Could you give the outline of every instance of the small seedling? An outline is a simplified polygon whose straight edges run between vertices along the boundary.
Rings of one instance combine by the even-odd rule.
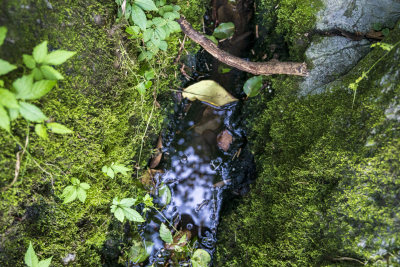
[[[83,204],[85,202],[86,196],[86,192],[90,187],[90,185],[86,183],[81,183],[79,179],[73,178],[71,180],[72,186],[67,186],[63,191],[61,198],[64,198],[64,204],[67,203],[74,201],[77,197]]]

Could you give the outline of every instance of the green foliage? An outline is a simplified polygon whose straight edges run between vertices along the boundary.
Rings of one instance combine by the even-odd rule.
[[[24,259],[26,265],[30,267],[46,267],[50,266],[52,259],[52,257],[49,258],[41,261],[39,261],[37,256],[33,248],[32,243],[30,241],[28,250],[26,252]]]
[[[167,41],[171,34],[180,31],[180,25],[174,20],[179,18],[180,16],[179,12],[180,8],[178,5],[166,5],[166,1],[157,1],[154,4],[153,0],[142,0],[128,1],[116,0],[116,2],[119,6],[119,18],[125,17],[125,18],[129,23],[134,25],[127,28],[126,32],[131,35],[131,39],[141,37],[146,46],[138,57],[139,61],[145,60],[149,60],[155,56],[160,50],[165,51],[168,49]],[[141,93],[147,88],[145,84],[141,84],[138,89]],[[147,16],[152,19],[148,21]],[[146,15],[145,11],[150,12]]]
[[[79,179],[73,178],[71,180],[72,186],[68,186],[64,189],[62,195],[60,197],[64,199],[64,204],[69,203],[73,201],[78,198],[83,204],[86,200],[87,194],[86,190],[87,191],[90,187],[90,185],[86,183],[81,183]]]
[[[140,263],[145,261],[150,255],[150,250],[151,252],[153,245],[154,247],[154,243],[146,241],[144,242],[134,242],[134,245],[130,248],[129,253],[129,258],[132,262],[136,263]]]
[[[122,164],[115,164],[113,161],[110,166],[104,165],[102,168],[102,172],[104,173],[111,178],[113,178],[119,173],[126,176],[129,174],[127,172],[131,171],[131,169]]]
[[[33,55],[23,55],[23,63],[30,69],[32,69],[32,73],[28,75],[24,75],[20,78],[16,79],[12,84],[14,91],[9,90],[4,88],[0,88],[0,127],[10,132],[10,122],[18,118],[19,114],[28,121],[41,123],[48,119],[41,109],[33,104],[21,100],[37,100],[49,93],[56,84],[58,80],[65,79],[57,70],[46,64],[58,65],[62,64],[76,53],[62,50],[57,50],[48,54],[47,47],[47,40],[33,48]],[[66,127],[57,123],[48,123],[47,126],[53,133],[63,134],[73,133]],[[18,67],[10,64],[6,61],[0,59],[0,75],[7,74]],[[42,124],[39,126],[35,126],[35,131],[40,137],[47,139],[46,127]],[[1,27],[0,35],[1,45],[3,42],[8,29]]]
[[[158,195],[162,204],[165,206],[169,204],[171,201],[171,192],[168,186],[166,185],[162,185],[158,190]]]
[[[167,226],[163,223],[162,223],[160,227],[159,234],[160,232],[160,238],[165,242],[171,244],[169,243],[173,243],[173,238],[171,233]]]
[[[216,28],[215,29],[212,36],[213,36],[218,39],[224,39],[232,37],[235,31],[235,26],[232,22],[228,22],[226,23],[222,23]]]
[[[243,87],[243,91],[245,92],[248,97],[253,97],[259,94],[261,89],[263,85],[262,80],[263,82],[263,80],[262,76],[255,76],[253,77],[248,79],[245,83]]]
[[[211,260],[211,258],[210,254],[206,251],[202,249],[197,249],[191,258],[191,262],[193,267],[207,267]]]
[[[111,211],[119,221],[123,222],[125,218],[130,221],[137,222],[143,222],[145,221],[141,215],[135,210],[131,208],[129,208],[135,204],[137,200],[132,198],[126,198],[119,200],[117,199],[119,198],[114,198],[112,203],[111,210]]]

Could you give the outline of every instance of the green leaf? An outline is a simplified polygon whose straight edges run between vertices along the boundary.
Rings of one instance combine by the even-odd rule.
[[[122,208],[118,207],[117,209],[116,207],[114,214],[117,219],[122,222],[123,222],[124,218],[125,214],[124,216],[124,210],[123,212]]]
[[[131,5],[129,2],[127,2],[125,8],[125,19],[128,20],[130,15],[131,15],[132,6]]]
[[[171,233],[169,229],[166,227],[164,223],[162,223],[160,229],[159,234],[160,232],[160,236],[163,241],[167,243],[171,243],[173,242],[173,238]]]
[[[38,258],[34,250],[31,242],[30,241],[29,247],[25,254],[24,258],[25,264],[29,266],[30,267],[34,267],[38,266],[39,262]]]
[[[88,190],[90,187],[90,185],[86,183],[80,183],[79,186],[85,190]]]
[[[144,51],[139,55],[138,60],[141,61],[145,60],[149,60],[155,55],[152,52],[148,51]]]
[[[145,84],[146,83],[142,82],[140,83],[139,83],[136,87],[140,94],[143,95],[145,94],[146,90]]]
[[[1,106],[0,107],[0,128],[2,128],[6,130],[8,132],[10,132],[10,119],[8,115],[6,110]]]
[[[180,17],[179,13],[175,12],[167,12],[163,14],[163,16],[165,19],[172,20],[179,19]]]
[[[105,173],[107,173],[108,169],[108,166],[104,165],[102,168],[102,172]]]
[[[191,258],[191,262],[193,267],[207,267],[211,260],[211,258],[210,254],[206,251],[202,249],[197,249],[193,254],[193,255]]]
[[[10,108],[19,108],[18,102],[17,102],[15,94],[6,89],[4,89],[0,88],[0,105]]]
[[[142,9],[148,11],[156,11],[158,10],[155,4],[152,0],[135,0],[134,3],[134,4],[138,6]]]
[[[20,98],[25,99],[33,100],[38,99],[45,95],[54,87],[57,82],[53,80],[41,80],[34,83],[30,93],[26,96]]]
[[[214,36],[204,35],[209,39],[216,45],[218,45],[218,41]]]
[[[132,20],[136,25],[140,27],[141,30],[145,31],[146,29],[147,20],[146,16],[144,12],[139,6],[133,5],[132,8],[131,16]]]
[[[38,80],[42,80],[43,79],[43,75],[39,68],[34,68],[32,72],[32,73],[34,77],[34,79],[38,81]]]
[[[161,27],[165,25],[166,25],[167,21],[164,19],[160,17],[156,17],[152,19],[153,24],[157,27]]]
[[[43,260],[39,262],[38,267],[49,267],[51,263],[52,257],[49,258],[44,260]]]
[[[229,38],[233,35],[235,31],[235,27],[233,23],[232,22],[228,22],[226,23],[221,23],[214,31],[213,36],[214,36],[219,39],[222,39]]]
[[[19,113],[19,109],[10,108],[12,109],[8,109],[9,113],[10,120],[12,121],[16,119],[17,117],[18,119]]]
[[[74,185],[79,185],[80,184],[80,180],[76,178],[71,178],[71,183]]]
[[[61,124],[57,123],[47,123],[47,127],[53,132],[59,134],[68,134],[73,133],[73,131],[69,129],[65,126]]]
[[[47,55],[47,41],[43,41],[43,42],[36,46],[33,50],[33,56],[34,60],[38,63],[42,63],[45,59]]]
[[[262,87],[263,83],[262,82],[262,76],[254,76],[246,81],[243,87],[243,91],[245,92],[248,97],[253,97],[257,95]]]
[[[30,69],[34,69],[36,65],[36,63],[34,59],[31,55],[23,54],[23,61],[26,66]]]
[[[35,131],[38,136],[43,139],[47,140],[48,138],[47,130],[45,126],[42,124],[36,124],[35,127]]]
[[[203,80],[188,87],[183,91],[182,96],[189,99],[189,100],[193,101],[197,99],[211,104],[215,106],[222,106],[232,102],[237,101],[237,99],[235,98],[216,82],[211,80]]]
[[[86,196],[86,192],[83,188],[79,187],[77,190],[77,196],[79,200],[83,203],[84,203],[87,195]]]
[[[150,252],[153,245],[155,245],[151,242],[146,241],[144,246],[142,242],[134,242],[134,245],[130,248],[129,253],[129,259],[135,263],[140,263],[144,261],[148,258],[150,254],[149,255],[148,251]],[[145,246],[146,244],[146,248]]]
[[[179,244],[185,243],[187,241],[187,237],[185,233],[179,240],[178,243]]]
[[[59,65],[63,63],[76,54],[76,52],[67,51],[63,50],[57,50],[50,53],[45,57],[43,62],[44,64],[53,65]]]
[[[27,121],[41,122],[47,119],[47,118],[39,108],[32,104],[24,102],[20,102],[20,112],[23,118],[24,117]]]
[[[383,30],[382,28],[382,33],[385,37],[389,35],[390,31],[388,28],[384,28]]]
[[[33,76],[31,75],[27,75],[29,76],[24,75],[13,82],[13,86],[15,89],[17,93],[16,98],[19,99],[28,99],[31,94],[31,92],[33,84]]]
[[[134,35],[136,35],[140,33],[140,28],[137,26],[129,26],[131,27],[127,27],[125,31],[129,34]]]
[[[125,198],[121,200],[118,205],[122,207],[126,207],[128,208],[132,206],[136,203],[137,200],[133,198]]]
[[[17,68],[16,66],[11,64],[8,62],[4,60],[0,59],[0,75],[3,75],[8,73]]]
[[[77,191],[75,186],[67,186],[63,191],[61,198],[64,198],[64,204],[67,203],[71,202],[75,200],[77,196]]]
[[[60,80],[64,79],[63,75],[56,70],[52,67],[47,65],[42,65],[40,68],[41,71],[45,78],[49,80]]]
[[[173,11],[177,12],[181,10],[181,7],[177,5],[174,5],[173,7]]]
[[[180,27],[179,23],[178,23],[175,21],[168,21],[167,24],[168,28],[170,29],[171,33],[175,32],[179,32],[181,31],[181,27]]]
[[[125,207],[121,207],[123,210],[125,217],[129,220],[135,222],[143,222],[145,221],[141,215],[135,210],[130,208]]]
[[[147,89],[151,87],[153,83],[151,82],[153,81],[147,81],[145,84],[145,88]]]
[[[159,27],[158,26],[155,30],[155,34],[160,40],[164,40],[166,38],[166,34],[163,28]]]
[[[6,37],[7,32],[7,28],[5,26],[1,26],[0,29],[0,46],[3,44]]]
[[[114,178],[115,175],[113,170],[111,169],[113,168],[108,168],[107,172],[107,176],[111,177],[109,178]]]
[[[171,192],[168,186],[167,185],[163,185],[159,190],[158,194],[164,206],[168,205],[171,201]]]
[[[0,87],[4,87],[4,81],[2,80],[0,80]]]
[[[155,74],[154,70],[149,70],[148,72],[147,70],[144,74],[145,79],[148,80],[154,79],[155,75]]]
[[[111,166],[111,168],[114,170],[115,174],[120,173],[124,175],[127,175],[127,172],[130,171],[131,171],[131,169],[126,167],[123,165],[119,164],[116,164]]]
[[[152,37],[153,39],[154,31],[152,28],[148,28],[150,29],[146,29],[143,34],[143,41],[146,42],[150,40]]]

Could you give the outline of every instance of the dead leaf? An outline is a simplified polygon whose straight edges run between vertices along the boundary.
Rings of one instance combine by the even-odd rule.
[[[162,138],[161,133],[158,138],[156,147],[157,151],[157,152],[153,158],[151,159],[149,167],[152,169],[156,168],[159,164],[161,160],[163,154],[162,151],[162,146],[163,148],[162,142]]]
[[[376,39],[380,39],[380,40],[384,38],[383,33],[380,31],[376,31],[372,30],[370,31],[365,35],[367,38]]]
[[[153,187],[155,186],[154,177],[159,173],[163,173],[163,171],[161,170],[149,169],[149,167],[141,177],[140,179],[142,184],[149,187]]]
[[[222,149],[222,150],[226,152],[228,151],[230,146],[233,141],[233,137],[232,136],[228,130],[224,130],[224,131],[220,133],[217,137],[218,147]]]
[[[183,94],[182,92],[183,97],[187,98],[192,101],[197,100],[195,99],[206,102],[215,106],[222,106],[239,100],[235,98],[221,86],[217,82],[210,80],[203,80],[188,87],[184,89]]]
[[[191,233],[189,230],[185,230],[183,231],[179,231],[173,238],[173,243],[170,244],[166,243],[165,245],[165,249],[170,250],[175,250],[176,245],[177,246],[181,246],[182,247],[186,245],[188,240],[192,239],[191,238]],[[180,239],[184,236],[186,236],[185,241],[181,242],[180,242],[181,240]]]

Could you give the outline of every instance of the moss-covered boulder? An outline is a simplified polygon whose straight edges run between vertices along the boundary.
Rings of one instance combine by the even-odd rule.
[[[328,85],[326,91],[318,95],[298,96],[301,78],[283,77],[271,78],[272,93],[266,92],[247,104],[251,116],[250,125],[252,150],[255,156],[259,175],[249,195],[225,206],[218,232],[218,245],[214,265],[219,266],[394,266],[400,265],[399,189],[400,122],[399,118],[400,70],[400,26],[399,24],[384,41],[395,46],[390,52],[376,47],[345,75]],[[349,85],[357,80],[364,72],[368,72],[367,77],[361,80],[356,91],[349,89]]]

